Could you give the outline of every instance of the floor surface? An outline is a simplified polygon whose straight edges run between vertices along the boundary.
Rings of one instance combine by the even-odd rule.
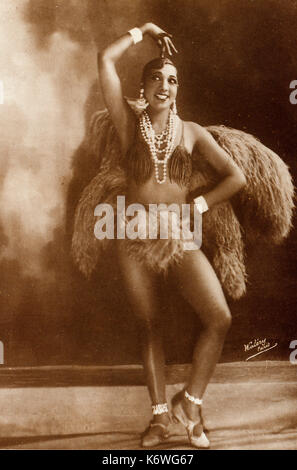
[[[151,419],[148,393],[145,385],[89,386],[45,386],[5,387],[2,381],[0,392],[0,449],[7,449],[134,449],[140,449],[140,435]],[[271,363],[263,382],[257,376],[241,373],[240,383],[237,377],[238,364],[228,364],[227,369],[222,366],[215,376],[219,379],[209,384],[204,399],[203,413],[212,449],[297,449],[297,366],[292,366],[276,379],[277,364]],[[162,444],[158,449],[190,449],[184,429],[179,425],[172,425],[170,438]],[[167,386],[168,399],[183,387],[180,383]],[[243,373],[245,368],[251,370],[251,364],[243,363],[240,368]],[[273,373],[269,375],[270,368]]]

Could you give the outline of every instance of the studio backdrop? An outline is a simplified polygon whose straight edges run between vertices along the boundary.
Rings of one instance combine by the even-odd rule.
[[[296,171],[297,101],[294,95],[294,79],[297,87],[297,2],[293,0],[166,0],[55,0],[3,0],[0,5],[1,135],[0,222],[1,258],[0,299],[1,305],[0,336],[4,349],[4,366],[19,366],[66,364],[93,364],[108,365],[141,363],[139,335],[122,282],[115,254],[109,250],[89,281],[84,278],[71,259],[70,250],[75,208],[84,188],[98,172],[98,161],[90,152],[85,142],[91,115],[104,107],[97,76],[97,52],[131,28],[149,21],[172,33],[179,53],[175,58],[181,86],[177,101],[178,111],[182,119],[197,122],[204,126],[222,124],[254,135],[284,159],[295,179]],[[264,359],[289,360],[291,341],[296,340],[297,260],[296,225],[293,219],[293,227],[288,238],[279,246],[267,245],[264,237],[249,245],[246,250],[247,294],[238,301],[227,298],[234,319],[221,358],[222,362]],[[194,313],[173,288],[169,277],[162,288],[162,315],[164,319],[164,336],[168,363],[185,363],[190,361],[194,338],[199,332],[199,323]],[[126,97],[138,97],[142,65],[158,54],[155,44],[148,38],[130,50],[118,66]]]

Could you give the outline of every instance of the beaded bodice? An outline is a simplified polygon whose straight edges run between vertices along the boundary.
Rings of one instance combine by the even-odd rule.
[[[121,166],[125,169],[127,176],[134,180],[138,184],[143,184],[151,177],[154,171],[154,165],[151,158],[150,149],[140,134],[138,125],[137,124],[133,143],[132,145],[126,154],[121,160]],[[184,187],[189,185],[192,172],[192,161],[191,156],[184,146],[184,123],[183,125],[182,136],[179,144],[175,147],[167,164],[167,172],[169,180],[178,184],[179,186]]]

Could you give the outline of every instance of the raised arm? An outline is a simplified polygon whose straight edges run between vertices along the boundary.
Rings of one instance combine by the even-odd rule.
[[[132,35],[128,32],[98,53],[98,69],[100,82],[105,104],[109,112],[114,125],[119,135],[123,152],[127,151],[132,141],[135,128],[135,115],[124,98],[122,90],[121,82],[116,69],[116,63],[129,47],[135,44]],[[170,41],[167,37],[160,42],[160,34],[165,33],[162,29],[152,23],[147,23],[139,28],[142,36],[150,35],[161,45],[166,46],[169,53],[171,55]]]
[[[222,202],[230,198],[245,186],[246,182],[246,178],[241,170],[223,148],[219,146],[219,145],[207,130],[195,123],[191,123],[191,129],[195,144],[199,151],[200,156],[206,159],[222,178],[222,181],[215,186],[215,188],[203,195],[209,208],[217,203]]]

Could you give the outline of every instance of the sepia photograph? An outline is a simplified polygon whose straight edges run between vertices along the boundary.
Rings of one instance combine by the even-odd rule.
[[[132,451],[157,451],[173,463],[190,464],[200,450],[297,450],[297,241],[296,237],[297,113],[297,0],[0,0],[0,262],[1,266],[0,291],[0,450],[105,450],[101,464],[138,464]]]

